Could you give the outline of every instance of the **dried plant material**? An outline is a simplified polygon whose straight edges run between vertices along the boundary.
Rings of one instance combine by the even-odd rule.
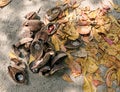
[[[119,87],[120,85],[120,67],[117,71],[116,76],[117,74],[117,81]]]
[[[111,73],[110,71],[106,77],[106,83],[108,87],[111,87],[112,86],[112,82],[113,82],[111,79],[111,77],[114,72],[115,71],[111,71]]]
[[[25,18],[29,20],[35,19],[40,20],[40,18],[37,14],[36,12],[29,12],[29,13],[25,15]]]
[[[28,20],[23,23],[23,27],[27,27],[31,30],[30,31],[34,32],[32,31],[39,31],[44,25],[44,23],[42,21],[38,20]]]
[[[51,40],[53,44],[56,51],[59,51],[60,49],[61,42],[57,36],[55,35],[54,34],[51,38]]]
[[[62,76],[62,79],[68,82],[73,82],[69,75],[66,73]]]
[[[120,25],[115,17],[111,15],[109,15],[109,17],[112,23],[115,23],[120,29]]]
[[[65,29],[60,31],[64,32],[67,36],[68,34],[68,39],[73,40],[75,40],[79,38],[79,33],[77,32],[73,23],[68,22],[64,28]]]
[[[89,78],[85,77],[84,78],[84,83],[83,88],[84,92],[95,92],[95,91]]]
[[[66,64],[67,62],[69,69],[70,67],[71,73],[71,75],[75,77],[79,76],[80,75],[82,71],[81,70],[81,66],[75,61],[71,55],[68,55],[68,59],[66,59]]]
[[[87,72],[91,73],[95,73],[97,71],[98,67],[95,63],[96,62],[93,58],[89,57],[88,58],[86,62],[87,70]]]
[[[16,58],[17,60],[18,57],[15,53],[11,51],[10,53],[9,51],[9,55],[10,59]]]
[[[110,2],[110,3],[116,12],[120,12],[120,6],[119,5],[112,2]]]
[[[12,0],[0,0],[0,8],[1,8],[9,4]]]
[[[95,11],[91,11],[88,15],[88,16],[91,20],[95,20],[96,16],[97,18],[98,10],[93,10]]]
[[[20,70],[14,67],[10,66],[8,66],[8,71],[12,79],[16,82],[22,84],[26,84],[27,83],[26,74],[24,70]]]

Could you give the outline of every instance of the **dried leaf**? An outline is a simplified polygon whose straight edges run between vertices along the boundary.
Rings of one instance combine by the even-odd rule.
[[[57,36],[55,35],[54,34],[51,38],[51,40],[54,46],[56,51],[60,51],[60,48],[61,42]]]
[[[89,78],[85,77],[84,78],[84,83],[83,88],[84,92],[95,92],[95,91]]]
[[[35,61],[35,59],[32,55],[32,53],[31,55],[30,53],[29,64],[34,61]]]
[[[87,72],[91,73],[95,73],[97,71],[98,67],[95,62],[96,62],[93,58],[89,57],[88,58],[86,62],[87,70]]]
[[[112,2],[110,2],[110,3],[116,12],[120,12],[120,6],[119,5]]]
[[[10,53],[9,51],[9,55],[10,59],[15,58],[17,59],[18,57],[15,53],[11,51]]]
[[[4,7],[5,6],[11,2],[11,0],[0,0],[0,8]]]
[[[73,76],[75,77],[80,76],[81,72],[81,67],[73,58],[69,53],[68,55],[68,59],[66,59],[66,63],[67,63],[69,68],[70,68],[72,75]]]
[[[68,82],[73,82],[69,75],[66,73],[62,76],[62,79]]]
[[[119,87],[120,85],[120,67],[117,71],[116,76],[117,74],[117,81]]]

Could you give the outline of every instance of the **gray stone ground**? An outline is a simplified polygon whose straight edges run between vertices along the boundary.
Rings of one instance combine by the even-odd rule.
[[[44,17],[45,11],[51,7],[55,6],[55,2],[60,0],[12,0],[12,2],[8,5],[0,10],[0,92],[82,92],[81,89],[80,85],[77,83],[68,83],[62,80],[61,78],[62,72],[58,73],[53,76],[47,78],[45,77],[41,77],[37,74],[31,74],[33,73],[29,72],[29,84],[27,85],[21,85],[14,83],[14,81],[10,78],[8,74],[7,67],[10,63],[8,55],[9,50],[10,52],[11,45],[17,41],[18,39],[18,34],[16,33],[19,33],[21,24],[24,19],[24,15],[29,12],[32,11],[36,11],[41,7],[42,7],[41,9],[40,16]],[[95,1],[97,2],[92,2],[96,0],[92,0],[87,0],[83,2],[83,5],[91,5],[92,7],[96,7],[101,6],[98,4],[100,0]],[[120,18],[119,14],[114,13],[115,16],[119,18]],[[117,3],[120,4],[120,0],[116,0]],[[106,2],[108,0],[103,0],[104,1]],[[119,89],[118,92],[120,92]],[[98,91],[101,92],[103,91]]]

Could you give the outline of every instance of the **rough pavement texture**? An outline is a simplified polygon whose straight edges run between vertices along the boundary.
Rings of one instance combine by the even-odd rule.
[[[81,89],[80,83],[68,83],[62,80],[61,78],[62,72],[58,73],[51,77],[45,78],[47,77],[41,77],[37,74],[31,74],[33,73],[29,72],[29,85],[21,85],[14,83],[14,81],[10,78],[8,74],[7,67],[10,63],[10,61],[8,57],[8,52],[10,51],[11,45],[17,41],[19,40],[18,34],[21,28],[20,27],[24,19],[24,15],[29,12],[32,11],[37,11],[41,6],[40,16],[43,17],[44,17],[45,13],[50,7],[54,7],[55,6],[55,2],[60,0],[12,0],[12,2],[8,5],[0,10],[0,92],[82,92]],[[93,8],[101,6],[98,4],[100,1],[104,1],[106,2],[108,0],[97,0],[96,2],[92,2],[96,0],[84,0],[83,5],[91,5],[92,9]],[[120,18],[120,15],[115,13],[113,14],[118,18]],[[120,0],[116,0],[116,3],[120,4]],[[118,89],[118,92],[120,92],[120,89]]]

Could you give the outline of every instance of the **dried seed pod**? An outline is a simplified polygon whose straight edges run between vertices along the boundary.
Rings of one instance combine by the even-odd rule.
[[[51,67],[50,69],[50,66],[45,66],[41,68],[39,72],[45,72],[50,71]]]
[[[57,30],[59,26],[59,23],[50,23],[46,26],[47,28],[47,30],[46,30],[48,34],[49,35],[53,35]]]
[[[43,53],[43,43],[40,41],[35,41],[34,43],[33,41],[30,47],[30,51],[32,55],[35,59],[40,59],[42,57]]]
[[[51,75],[60,70],[65,68],[66,67],[62,64],[57,64],[56,66],[56,63],[50,71],[50,73]]]
[[[44,41],[42,42],[46,43],[48,39],[48,35],[47,32],[41,29],[41,31],[38,31],[35,36],[34,41],[39,40]]]
[[[46,16],[49,21],[53,21],[59,16],[62,11],[60,7],[54,7],[50,9],[46,12]]]
[[[39,20],[40,20],[40,18],[37,14],[36,12],[29,12],[29,13],[25,15],[25,18],[29,20],[36,20],[34,19]]]
[[[23,23],[23,27],[28,27],[29,28],[31,32],[38,31],[45,25],[42,21],[36,20],[28,20]]]
[[[21,70],[11,66],[8,66],[8,71],[12,79],[16,82],[21,84],[25,84],[27,82],[25,70]]]
[[[35,63],[33,67],[32,68],[32,69],[36,68],[40,68],[44,66],[46,63],[47,65],[47,63],[50,59],[51,56],[54,55],[54,51],[50,51],[50,52],[45,53],[44,57],[37,61],[35,61]]]
[[[29,69],[34,73],[38,73],[40,69],[38,68],[33,68],[35,69],[31,68],[35,65],[35,61],[32,61],[29,65]]]
[[[51,66],[52,66],[56,63],[58,63],[62,61],[64,61],[64,60],[67,56],[67,54],[65,52],[59,51],[57,52],[56,53],[56,54],[51,62]]]
[[[83,41],[79,39],[75,39],[77,40],[67,40],[66,44],[65,42],[65,47],[68,49],[76,49],[80,47],[83,43]]]

